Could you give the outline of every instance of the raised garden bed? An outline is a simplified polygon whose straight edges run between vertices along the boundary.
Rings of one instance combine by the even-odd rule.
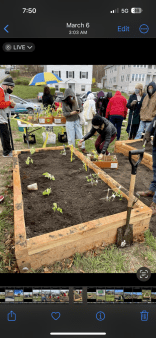
[[[114,149],[115,153],[121,153],[127,156],[129,155],[129,151],[131,150],[143,148],[143,141],[139,139],[137,140],[130,140],[116,141],[115,143],[115,147]],[[152,145],[148,143],[147,143],[145,147],[145,152],[141,163],[148,167],[148,168],[152,170],[153,168],[152,169],[153,162],[151,153],[152,147]],[[138,156],[137,155],[133,155],[132,158],[135,160],[137,160]]]
[[[36,269],[68,257],[77,252],[84,252],[98,246],[111,244],[116,242],[117,227],[124,226],[126,222],[128,191],[108,175],[89,160],[80,152],[74,149],[74,156],[75,160],[70,161],[70,150],[67,149],[67,155],[63,157],[60,153],[64,147],[51,147],[53,148],[37,149],[34,155],[30,155],[30,150],[14,151],[13,154],[14,215],[15,251],[18,266],[21,272],[30,271],[30,268]],[[131,215],[131,222],[134,228],[134,240],[148,229],[152,211],[145,205],[134,197],[135,202]],[[123,197],[122,201],[118,197],[115,202],[99,201],[100,198],[105,198],[108,186],[116,192],[120,191]],[[86,177],[93,174],[98,174],[99,181],[96,187],[87,181]],[[27,191],[27,185],[36,182],[39,188],[37,191]],[[63,214],[52,210],[53,203],[57,203],[60,208],[62,208]],[[41,174],[48,172],[54,176],[56,180],[50,180]],[[48,197],[41,194],[45,189],[51,187],[51,193]],[[33,164],[26,165],[25,161],[29,155],[33,160]],[[90,168],[86,172],[82,160]]]

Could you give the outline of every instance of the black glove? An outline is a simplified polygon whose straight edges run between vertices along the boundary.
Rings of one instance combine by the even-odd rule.
[[[146,139],[146,142],[150,142],[151,138],[150,135],[151,137],[150,132],[146,131],[144,136],[143,139],[143,143],[144,143]]]
[[[138,100],[134,100],[131,102],[131,106],[136,105],[137,101]]]

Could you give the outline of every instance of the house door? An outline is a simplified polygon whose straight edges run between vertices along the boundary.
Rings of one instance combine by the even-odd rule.
[[[68,87],[69,88],[75,93],[75,84],[71,83],[71,85],[69,82]]]

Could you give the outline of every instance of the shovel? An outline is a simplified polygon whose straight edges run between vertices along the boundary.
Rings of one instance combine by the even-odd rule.
[[[145,149],[138,149],[140,150],[135,150],[129,151],[129,160],[132,167],[130,185],[129,191],[129,195],[127,211],[126,225],[117,229],[117,246],[123,248],[123,247],[131,245],[133,242],[133,224],[129,224],[130,220],[131,211],[133,203],[133,195],[135,183],[137,168],[143,157],[143,156]],[[133,155],[140,155],[140,156],[138,160],[135,164],[133,163],[131,157]]]

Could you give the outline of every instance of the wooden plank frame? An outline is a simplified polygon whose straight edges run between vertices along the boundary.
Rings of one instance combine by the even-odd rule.
[[[30,149],[13,151],[13,180],[14,202],[14,226],[15,248],[15,255],[20,272],[30,272],[35,269],[39,269],[43,266],[52,264],[55,262],[69,257],[77,252],[82,253],[86,251],[97,247],[101,245],[105,246],[116,242],[117,228],[126,224],[126,211],[87,222],[42,235],[27,239],[26,234],[22,193],[18,155],[23,152],[30,152]],[[149,227],[149,222],[153,211],[134,196],[133,201],[134,206],[131,215],[130,223],[133,224],[134,241],[144,237],[143,234]],[[90,167],[96,174],[116,192],[120,189],[122,196],[128,200],[128,191],[122,186],[94,164],[75,148],[73,148],[74,154]],[[58,147],[36,148],[36,152],[42,151],[57,150],[63,150],[63,145]]]
[[[136,150],[136,148],[132,147],[132,145],[131,144],[138,141],[142,141],[139,139],[135,140],[130,140],[116,141],[115,144],[114,152],[117,153],[121,153],[127,156],[129,155],[129,151],[134,150]],[[149,168],[149,169],[153,170],[153,162],[152,155],[148,154],[149,153],[144,152],[144,155],[142,161],[140,162]],[[132,158],[135,160],[137,160],[138,156],[137,155],[133,155]]]

